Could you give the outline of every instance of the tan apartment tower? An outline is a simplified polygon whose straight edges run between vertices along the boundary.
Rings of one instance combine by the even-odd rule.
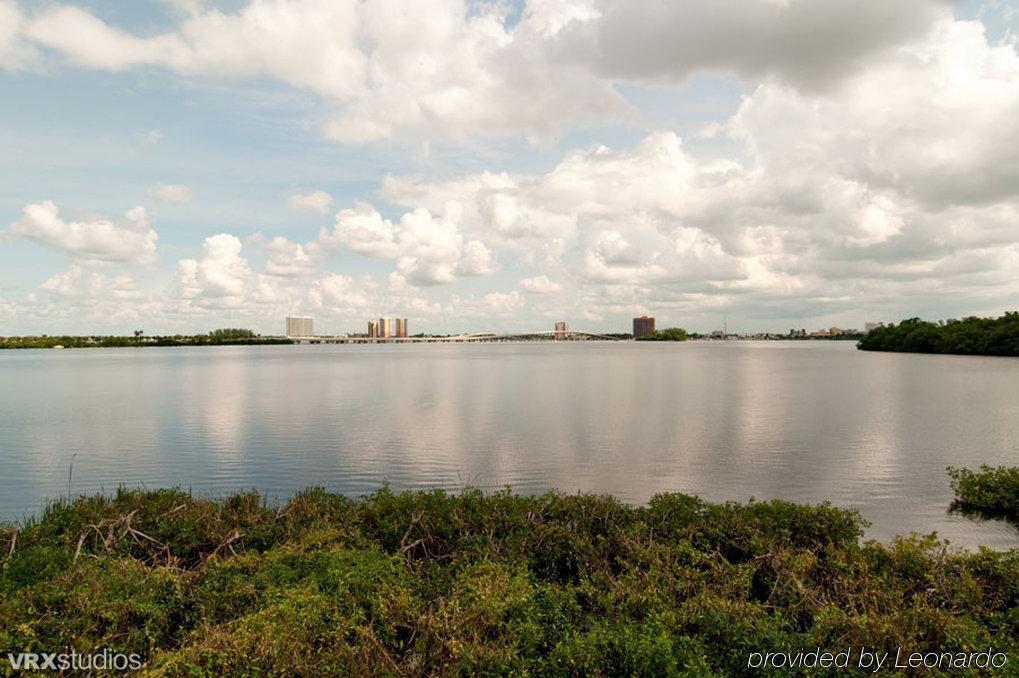
[[[407,322],[407,318],[397,318],[395,322],[396,332],[395,336],[399,338],[408,338]]]
[[[368,338],[378,338],[378,321],[374,320],[368,320]]]
[[[378,320],[378,338],[390,338],[394,336],[393,318],[389,317],[383,317]]]
[[[314,325],[313,318],[308,316],[287,316],[285,322],[285,332],[286,336],[291,338],[302,337],[310,337],[314,335]]]
[[[655,333],[655,318],[647,316],[633,317],[633,336],[635,339]]]
[[[568,335],[568,323],[565,321],[560,321],[555,323],[554,328],[554,336],[556,340],[563,340],[567,339]]]

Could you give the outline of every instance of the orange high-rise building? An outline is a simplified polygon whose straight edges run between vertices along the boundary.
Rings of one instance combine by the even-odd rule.
[[[647,316],[633,317],[633,335],[635,339],[655,333],[655,318]]]

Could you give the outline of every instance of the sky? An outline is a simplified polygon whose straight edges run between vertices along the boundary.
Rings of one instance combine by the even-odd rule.
[[[1019,2],[998,0],[532,0],[525,2],[442,0],[99,0],[77,2],[0,0],[0,334],[189,333],[234,326],[280,335],[285,314],[311,314],[320,333],[365,332],[369,317],[408,316],[411,333],[549,330],[558,319],[581,331],[625,332],[636,314],[694,330],[787,331],[791,328],[860,327],[869,322],[1000,314],[1019,305]]]

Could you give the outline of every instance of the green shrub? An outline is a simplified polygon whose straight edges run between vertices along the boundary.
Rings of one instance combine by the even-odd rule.
[[[666,494],[636,508],[606,496],[464,492],[393,492],[386,488],[358,501],[311,489],[275,510],[251,493],[212,502],[179,491],[127,492],[54,505],[25,526],[0,525],[0,650],[45,652],[69,649],[138,652],[157,675],[654,675],[724,676],[745,674],[749,652],[858,646],[964,652],[989,646],[1015,655],[1019,633],[1019,551],[958,551],[932,536],[861,543],[864,523],[854,511],[776,501],[712,504],[688,495]]]
[[[649,334],[637,337],[637,341],[686,341],[688,337],[686,329],[673,327],[674,328],[667,328],[653,332]]]
[[[925,321],[915,317],[901,321],[898,325],[892,324],[876,328],[864,335],[857,346],[863,350],[882,351],[1005,356],[1019,356],[1019,311],[1011,311],[998,318],[967,317],[961,320],[954,319],[938,322]]]
[[[1019,467],[991,467],[983,464],[978,472],[963,468],[949,467],[948,472],[952,479],[952,487],[956,496],[953,508],[960,511],[977,514],[990,518],[1004,518],[1019,524]]]

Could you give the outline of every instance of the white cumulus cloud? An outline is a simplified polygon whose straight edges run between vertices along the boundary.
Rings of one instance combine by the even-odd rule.
[[[573,23],[560,38],[562,52],[576,59],[591,62],[602,77],[633,81],[680,83],[697,71],[733,72],[753,82],[772,76],[805,90],[822,90],[877,61],[896,47],[923,37],[936,21],[950,14],[948,3],[937,0],[692,0],[665,3],[658,0],[607,0],[598,3],[599,20]]]
[[[546,275],[539,275],[533,277],[522,279],[519,284],[527,292],[534,294],[550,294],[561,291],[562,287],[561,285],[552,281]]]
[[[323,214],[327,213],[333,202],[333,198],[329,193],[320,190],[316,190],[308,193],[300,193],[292,195],[287,199],[287,205],[290,210],[297,212],[307,212]]]
[[[358,203],[354,208],[342,210],[338,213],[332,231],[323,228],[315,245],[318,251],[330,251],[341,247],[371,257],[396,260],[396,270],[404,280],[414,285],[424,286],[454,282],[458,277],[490,275],[500,269],[495,254],[481,240],[464,238],[460,224],[462,212],[456,202],[446,205],[442,216],[434,216],[428,209],[419,208],[403,214],[397,223],[386,219],[368,203]]]
[[[358,2],[351,0],[252,0],[235,11],[193,6],[172,30],[154,34],[136,34],[106,22],[82,7],[58,4],[45,7],[11,30],[23,39],[58,54],[75,66],[111,71],[158,65],[188,76],[269,77],[316,93],[342,110],[323,125],[325,135],[340,141],[363,142],[392,137],[398,129],[436,128],[454,137],[469,130],[546,136],[556,133],[566,121],[624,112],[629,109],[608,82],[573,66],[555,67],[548,43],[567,24],[594,19],[598,12],[576,7],[574,3],[537,3],[513,29],[507,26],[509,7],[458,0],[422,0],[411,3],[389,0]]]
[[[521,134],[534,139],[550,139],[570,125],[629,117],[634,111],[613,86],[620,82],[682,82],[695,72],[733,72],[752,81],[772,77],[814,92],[857,72],[899,46],[922,37],[936,20],[951,14],[944,0],[691,0],[669,3],[652,0],[529,0],[517,21],[507,3],[476,3],[465,0],[372,0],[252,0],[231,11],[189,2],[175,26],[161,33],[135,33],[107,22],[81,6],[50,4],[26,17],[8,0],[0,5],[0,48],[22,55],[39,46],[77,66],[110,71],[157,66],[185,75],[245,78],[269,77],[322,96],[330,112],[322,129],[328,137],[345,142],[368,142],[423,128],[456,138],[475,133]]]
[[[191,201],[192,197],[192,192],[190,188],[184,185],[170,184],[159,184],[148,189],[148,195],[153,198],[162,202],[183,204]]]
[[[252,272],[247,261],[242,255],[242,242],[234,235],[222,233],[205,238],[200,258],[196,259],[181,259],[178,264],[174,288],[181,298],[201,307],[220,307],[227,308],[240,306],[245,302],[252,279]]]
[[[146,76],[171,71],[185,78],[249,78],[255,87],[268,78],[311,93],[312,117],[333,140],[361,143],[393,138],[427,149],[434,173],[387,176],[374,202],[350,203],[310,242],[271,236],[253,242],[266,263],[250,266],[235,235],[219,234],[205,240],[200,255],[180,260],[175,281],[162,287],[167,314],[207,313],[212,309],[258,318],[308,306],[336,318],[403,312],[429,318],[533,315],[610,323],[631,313],[658,309],[673,315],[735,312],[784,319],[916,306],[987,308],[1019,299],[1019,57],[1011,40],[990,41],[980,21],[958,21],[945,0],[529,0],[518,14],[507,3],[474,3],[466,0],[249,0],[224,7],[188,0],[177,3],[171,26],[143,32],[103,19],[99,11],[53,1],[21,4],[0,0],[0,68],[54,71],[62,64],[118,72],[143,68]],[[61,212],[52,201],[28,204],[6,235],[28,238],[72,257],[71,269],[46,280],[39,303],[79,308],[105,295],[151,312],[152,295],[121,273],[100,276],[89,265],[154,263],[158,238],[143,207],[120,218]],[[648,120],[638,120],[627,98],[677,95],[695,74],[711,74],[694,87],[729,89],[735,73],[744,89],[728,114],[712,111],[711,120],[698,119],[699,107],[677,111],[690,141],[657,117],[657,130],[633,144],[574,143],[590,134],[557,136],[593,121],[607,138],[625,137],[612,125],[624,120],[654,130]],[[540,156],[516,145],[474,144],[492,133],[562,141],[565,151],[546,166],[556,144],[542,147]],[[325,214],[333,211],[333,196],[306,186],[285,199],[290,210]],[[472,293],[468,276],[490,276],[506,268],[507,289]],[[160,185],[149,194],[163,201],[187,201],[186,187]],[[452,159],[441,157],[450,142],[463,142]],[[350,253],[382,262],[353,262]]]
[[[820,92],[769,77],[744,98],[737,112],[720,129],[745,151],[731,157],[693,155],[673,131],[652,132],[633,148],[615,149],[599,145],[570,152],[548,172],[536,174],[481,173],[440,181],[389,176],[380,191],[385,199],[410,209],[435,211],[452,202],[461,206],[466,236],[498,242],[551,280],[566,271],[572,294],[592,312],[607,316],[645,305],[688,310],[726,307],[781,317],[843,311],[869,298],[875,306],[899,305],[908,299],[934,306],[947,295],[1007,299],[1017,288],[1005,269],[1019,240],[1014,218],[1019,208],[1019,56],[1013,46],[990,44],[980,23],[940,18],[919,36],[862,69],[847,72]]]
[[[61,218],[57,205],[51,201],[24,205],[22,217],[10,226],[10,232],[16,235],[26,237],[50,247],[67,253],[77,260],[84,262],[111,262],[149,264],[154,262],[158,235],[152,227],[146,210],[139,206],[130,210],[119,220],[96,218],[69,221]]]
[[[25,18],[18,4],[13,0],[0,0],[0,68],[11,70],[21,70],[35,64],[38,58],[37,50],[24,41],[23,31],[25,27]]]
[[[266,262],[265,272],[270,275],[285,277],[294,277],[304,275],[313,272],[317,263],[315,259],[305,246],[282,237],[275,237],[263,247],[269,256]]]

